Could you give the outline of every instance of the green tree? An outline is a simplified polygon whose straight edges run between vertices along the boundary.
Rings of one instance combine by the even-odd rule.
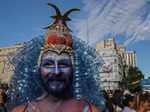
[[[138,67],[129,67],[127,71],[127,76],[126,74],[124,79],[125,87],[125,88],[129,90],[133,93],[140,91],[141,91],[142,87],[141,89],[141,79],[145,78],[144,77],[144,76],[141,71],[140,71]]]

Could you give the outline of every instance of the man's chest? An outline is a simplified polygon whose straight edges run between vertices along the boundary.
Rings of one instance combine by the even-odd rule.
[[[55,104],[57,105],[45,104],[38,104],[34,105],[34,107],[32,106],[29,107],[31,111],[29,112],[84,112],[86,111],[82,111],[85,109],[81,106],[73,105],[72,104],[68,105],[70,104],[65,105],[63,104],[59,105]],[[86,112],[88,112],[87,110]]]

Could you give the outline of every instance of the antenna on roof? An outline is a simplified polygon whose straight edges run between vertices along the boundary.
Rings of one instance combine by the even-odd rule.
[[[87,24],[86,28],[87,26],[86,30],[87,42],[89,45],[89,36],[88,23],[88,17],[87,19]]]

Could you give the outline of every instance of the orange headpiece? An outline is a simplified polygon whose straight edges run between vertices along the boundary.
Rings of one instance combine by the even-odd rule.
[[[52,35],[47,35],[49,36],[45,37],[45,41],[44,45],[42,49],[44,52],[48,50],[51,50],[57,52],[59,54],[62,52],[66,52],[70,55],[72,55],[72,44],[73,44],[71,35],[64,35],[54,34],[50,34]]]

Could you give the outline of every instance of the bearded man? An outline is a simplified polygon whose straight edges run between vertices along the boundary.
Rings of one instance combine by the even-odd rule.
[[[103,104],[104,99],[100,96],[98,78],[98,69],[101,63],[99,59],[96,54],[96,51],[85,44],[83,41],[76,39],[73,40],[72,36],[70,33],[71,30],[67,27],[66,22],[68,20],[72,20],[68,16],[70,12],[80,10],[75,8],[69,10],[62,16],[58,8],[54,4],[48,3],[48,5],[53,7],[56,11],[56,15],[50,16],[56,20],[53,23],[43,28],[48,29],[48,31],[44,37],[34,39],[18,51],[18,55],[13,59],[12,63],[14,63],[15,69],[15,73],[10,83],[15,87],[10,90],[12,95],[16,101],[20,102],[20,104],[18,103],[16,107],[12,109],[12,112],[100,112],[100,110],[96,107],[96,103]],[[15,94],[14,90],[19,90]],[[90,102],[94,103],[95,105],[92,104]]]

